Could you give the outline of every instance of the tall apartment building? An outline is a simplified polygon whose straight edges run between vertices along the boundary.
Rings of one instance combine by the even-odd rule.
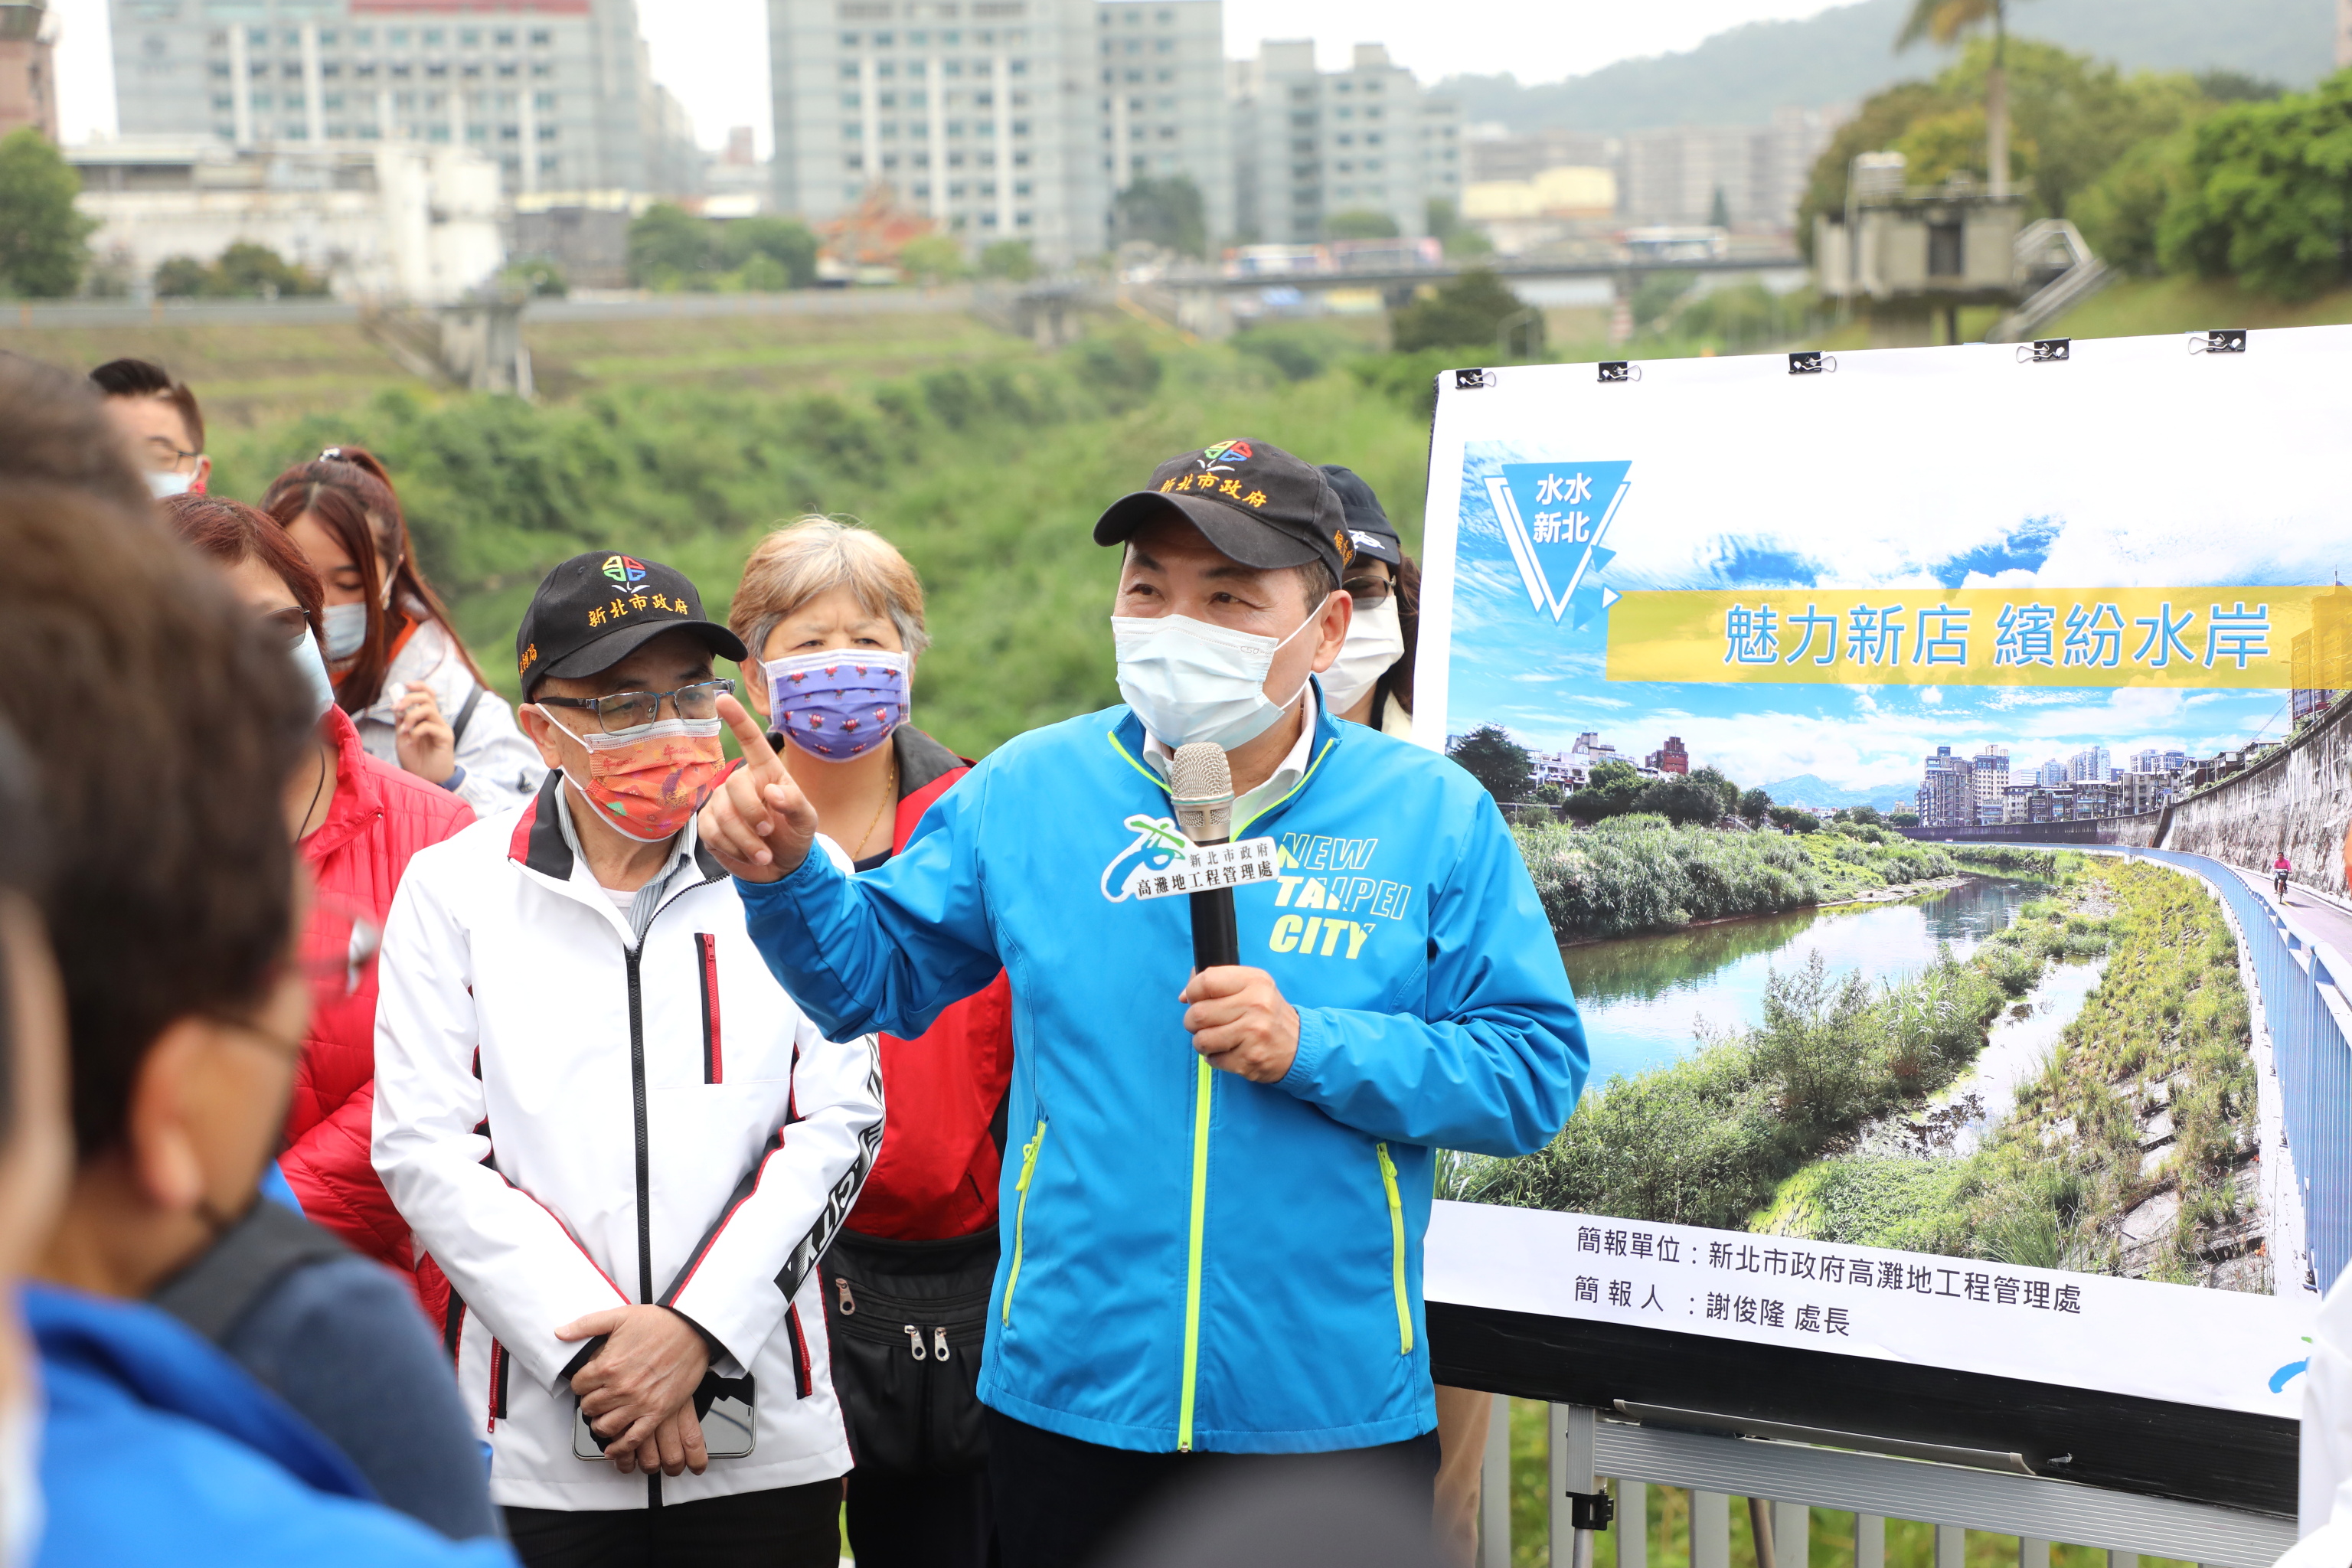
[[[1429,200],[1440,197],[1459,205],[1465,169],[1462,107],[1451,97],[1424,92],[1410,70],[1391,63],[1381,44],[1358,44],[1348,71],[1318,72],[1310,40],[1263,42],[1255,60],[1238,62],[1233,73],[1235,183],[1240,203],[1234,234],[1265,242],[1307,244],[1326,238],[1326,220],[1339,213],[1370,211],[1386,214],[1405,237],[1427,235]]]
[[[0,136],[28,125],[55,142],[58,135],[55,49],[58,24],[40,0],[0,5]]]
[[[1850,112],[1846,110],[1783,108],[1764,126],[1683,126],[1633,132],[1624,138],[1620,215],[1634,223],[1690,225],[1711,221],[1719,195],[1724,216],[1731,223],[1790,228],[1814,163]]]
[[[2103,746],[2092,746],[2075,753],[2066,761],[2068,782],[2103,782],[2114,777],[2109,748]]]
[[[2003,818],[2004,800],[2010,779],[2008,749],[1996,744],[1987,746],[1970,760],[1977,823],[2000,823]]]
[[[684,108],[651,79],[632,0],[110,0],[120,133],[125,136],[206,136],[236,149],[398,139],[467,147],[498,162],[508,194],[612,192],[670,194],[691,190],[699,168]]]
[[[1916,805],[1921,826],[1932,827],[1974,826],[1979,823],[1976,769],[1969,758],[1954,755],[1949,745],[1941,745],[1925,759],[1922,783],[1916,791]]]
[[[1114,195],[1140,177],[1188,176],[1201,192],[1211,235],[1230,233],[1234,214],[1219,0],[769,0],[777,207],[818,222],[856,205],[874,184],[889,185],[898,201],[979,244],[1001,237],[1026,238],[1050,265],[1109,248]]]

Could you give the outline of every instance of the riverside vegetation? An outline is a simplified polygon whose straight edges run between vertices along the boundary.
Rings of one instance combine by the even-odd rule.
[[[2053,871],[2053,852],[2003,847],[1921,845],[1884,828],[1847,822],[1832,823],[1823,831],[1791,835],[1674,825],[1647,813],[1608,817],[1586,829],[1532,820],[1523,812],[1512,829],[1556,935],[1563,942],[1603,939],[1717,920],[1843,901],[1869,891],[1985,869],[2046,878]]]
[[[2213,1262],[2252,1208],[2239,1176],[2254,1147],[2254,1079],[2233,934],[2199,885],[2162,867],[2047,851],[2054,890],[1963,959],[1946,948],[1927,969],[1886,984],[1831,976],[1820,959],[1773,977],[1757,1026],[1705,1039],[1690,1058],[1592,1091],[1548,1148],[1517,1162],[1457,1156],[1448,1171],[1449,1195],[1508,1205],[1780,1234],[2041,1267],[2266,1289],[2252,1270],[2216,1276]],[[1849,1152],[1872,1122],[1917,1112],[1973,1065],[1996,1018],[2032,992],[2049,963],[2105,956],[2101,982],[1981,1150],[1964,1157],[1871,1155]],[[2123,1216],[2171,1193],[2179,1217],[2127,1256]],[[2152,1159],[2143,1152],[2142,1110],[2160,1095],[2169,1109],[2173,1142]]]
[[[2268,1289],[2263,1268],[2236,1259],[2256,1204],[2244,1176],[2257,1146],[2256,1080],[2235,936],[2197,880],[2156,865],[2100,858],[2085,873],[2086,904],[2109,910],[2103,921],[2046,909],[1993,942],[1992,965],[2023,965],[2033,946],[2072,953],[2104,926],[2110,954],[2103,976],[2040,1071],[2019,1086],[2014,1107],[1979,1152],[1962,1159],[1844,1155],[1810,1165],[1782,1184],[1755,1228],[1830,1240],[2155,1279]],[[2129,1237],[2120,1221],[2135,1212],[2151,1216]]]

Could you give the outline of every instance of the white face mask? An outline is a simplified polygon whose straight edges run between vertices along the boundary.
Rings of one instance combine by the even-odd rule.
[[[311,634],[306,629],[302,641],[290,650],[290,656],[312,692],[316,707],[315,717],[322,717],[334,703],[335,696],[331,677],[317,643]]]
[[[325,605],[321,616],[325,655],[330,661],[340,662],[354,657],[364,645],[368,627],[367,618],[368,607],[363,601]]]
[[[1316,614],[1282,639],[1226,628],[1186,616],[1174,615],[1157,617],[1112,617],[1120,691],[1151,735],[1171,750],[1204,740],[1230,752],[1264,733],[1296,701],[1306,682],[1279,704],[1267,697],[1263,685],[1275,656],[1285,644],[1318,622]]]
[[[0,1568],[32,1568],[45,1521],[44,1501],[38,1476],[41,1427],[38,1401],[27,1399],[0,1411]]]
[[[194,482],[194,476],[174,471],[149,471],[145,477],[152,493],[158,500],[189,493]]]
[[[1369,693],[1380,678],[1402,657],[1404,647],[1396,602],[1392,596],[1371,608],[1356,610],[1339,658],[1322,676],[1324,691],[1334,713],[1345,713]]]

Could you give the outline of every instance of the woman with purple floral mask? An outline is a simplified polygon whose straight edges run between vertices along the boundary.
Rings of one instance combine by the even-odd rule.
[[[888,1133],[872,1173],[824,1266],[834,1378],[858,1459],[846,1488],[848,1533],[861,1568],[982,1568],[992,1539],[982,1416],[974,1390],[989,1292],[998,1258],[997,1204],[1003,1152],[1000,1114],[1012,1067],[1009,987],[1001,973],[988,987],[948,1007],[919,1039],[880,1038]],[[793,780],[818,811],[819,827],[864,871],[881,866],[905,846],[926,811],[971,765],[907,721],[914,662],[927,647],[921,584],[910,565],[882,536],[857,525],[812,516],[772,533],[753,550],[732,601],[729,623],[748,649],[743,687],[751,706],[765,719]],[[922,1356],[910,1358],[905,1326],[909,1311],[937,1328]]]

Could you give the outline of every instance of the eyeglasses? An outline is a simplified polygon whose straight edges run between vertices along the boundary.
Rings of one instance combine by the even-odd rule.
[[[617,734],[656,722],[665,700],[669,700],[677,718],[691,721],[705,721],[717,717],[716,702],[720,696],[733,694],[737,684],[732,679],[719,679],[688,686],[667,692],[625,692],[593,699],[542,697],[536,700],[544,706],[585,710],[594,712],[605,734]]]
[[[1392,595],[1392,584],[1388,578],[1370,575],[1348,579],[1342,585],[1359,609],[1370,609],[1388,601]]]
[[[160,436],[151,436],[144,438],[142,444],[150,461],[168,469],[177,469],[182,463],[194,461],[203,456],[200,451],[180,448],[167,437]]]
[[[263,614],[257,617],[260,624],[275,635],[281,636],[289,648],[300,647],[309,632],[309,621],[305,611],[299,605]]]

